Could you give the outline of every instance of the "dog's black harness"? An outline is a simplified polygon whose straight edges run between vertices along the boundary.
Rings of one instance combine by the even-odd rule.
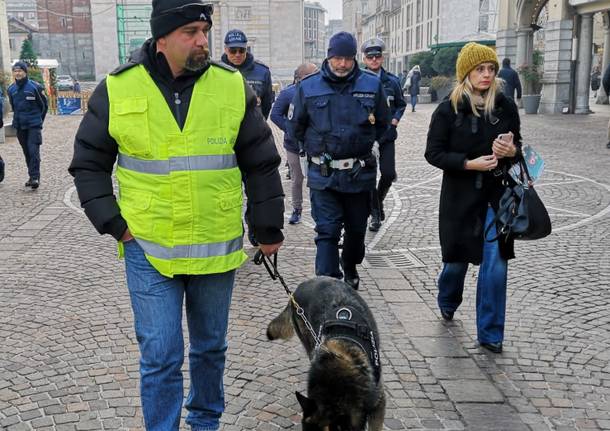
[[[358,345],[366,354],[373,369],[375,380],[378,384],[381,376],[381,368],[377,340],[373,331],[366,322],[366,319],[352,308],[346,306],[342,306],[333,311],[335,319],[327,320],[322,324],[320,334],[326,339],[346,339]]]

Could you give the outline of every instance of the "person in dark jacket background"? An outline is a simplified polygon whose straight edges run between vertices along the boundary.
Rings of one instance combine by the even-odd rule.
[[[27,73],[27,66],[25,62],[19,61],[13,65],[12,70],[15,83],[11,84],[8,89],[9,100],[14,113],[12,125],[16,131],[18,140],[22,148],[27,165],[29,178],[24,186],[38,189],[40,182],[40,147],[42,143],[42,128],[48,109],[48,104],[41,85],[29,79]]]
[[[608,65],[603,75],[602,82],[603,88],[607,95],[610,95],[610,65]],[[610,122],[608,123],[607,140],[608,140],[607,145],[606,145],[609,150],[610,148]]]
[[[209,60],[208,33],[212,24],[213,6],[202,0],[153,0],[150,20],[153,39],[147,40],[125,65],[120,66],[95,88],[75,139],[74,155],[69,170],[74,177],[81,205],[99,233],[113,235],[124,254],[128,288],[132,304],[136,336],[140,350],[140,387],[144,420],[147,431],[179,431],[183,404],[187,410],[186,422],[192,430],[218,430],[225,406],[223,384],[229,311],[236,270],[247,258],[243,251],[242,202],[242,174],[249,194],[255,232],[265,255],[276,253],[283,241],[283,194],[278,167],[281,160],[274,143],[272,133],[258,107],[255,94],[234,68]],[[185,358],[182,324],[184,302],[189,335],[190,392],[185,401],[181,368]],[[115,197],[111,173],[118,155],[116,174],[119,186],[120,202]]]
[[[521,99],[522,95],[522,88],[519,76],[517,72],[511,67],[511,63],[509,58],[504,58],[502,62],[502,67],[498,74],[498,78],[501,78],[504,82],[502,89],[505,96],[509,97],[514,100],[516,100]],[[516,99],[515,98],[515,91],[516,93]]]
[[[494,50],[483,45],[469,42],[460,52],[456,67],[458,84],[452,92],[449,100],[442,101],[433,114],[428,133],[425,157],[429,163],[443,170],[443,177],[440,195],[439,229],[443,266],[438,282],[438,303],[442,317],[450,321],[462,301],[465,276],[469,264],[480,265],[477,286],[477,336],[480,346],[494,352],[501,352],[503,343],[507,284],[507,260],[514,257],[513,241],[503,235],[491,242],[485,241],[486,227],[492,225],[487,237],[494,239],[496,232],[493,220],[505,188],[503,184],[504,167],[510,166],[520,151],[521,140],[518,110],[514,102],[500,91],[500,80],[496,79],[498,61]]]
[[[306,76],[317,71],[317,66],[312,63],[304,63],[295,70],[293,83],[280,92],[272,108],[270,116],[272,122],[278,126],[284,133],[284,139],[283,144],[286,151],[287,160],[291,174],[291,191],[293,211],[289,220],[289,224],[297,224],[301,222],[302,212],[303,194],[302,189],[304,176],[301,168],[299,156],[300,151],[299,144],[286,133],[286,123],[289,107],[294,97],[298,83]]]
[[[324,275],[342,279],[356,290],[360,281],[356,266],[363,261],[365,253],[364,241],[370,208],[370,194],[375,187],[377,170],[376,160],[372,152],[374,142],[380,140],[387,131],[390,123],[390,113],[382,83],[374,73],[359,69],[356,59],[357,43],[353,35],[346,32],[339,32],[331,37],[326,58],[319,72],[310,75],[301,81],[289,110],[287,126],[290,138],[303,142],[309,161],[307,176],[307,184],[310,189],[311,211],[316,224],[316,275]],[[343,228],[345,232],[341,258],[338,245]]]
[[[421,71],[419,65],[415,65],[411,70],[408,75],[406,80],[405,85],[410,96],[410,100],[412,108],[412,112],[415,112],[415,108],[418,100],[418,96],[420,92]]]

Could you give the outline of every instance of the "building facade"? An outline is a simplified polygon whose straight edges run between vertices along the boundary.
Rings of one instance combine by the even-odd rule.
[[[610,63],[610,0],[499,0],[499,28],[497,36],[497,50],[500,58],[507,57],[519,68],[533,64],[536,37],[543,28],[544,42],[544,61],[542,81],[542,90],[539,113],[566,113],[589,114],[590,76],[593,64],[594,44],[594,15],[599,14],[603,24],[603,53],[601,57],[602,72]],[[601,88],[599,102],[608,101]],[[526,95],[532,88],[526,84]]]
[[[304,34],[303,38],[304,48],[304,61],[311,62],[320,65],[323,61],[326,55],[325,49],[326,45],[326,31],[325,20],[327,11],[319,2],[306,2],[304,4]]]
[[[498,0],[343,0],[345,29],[355,34],[360,42],[371,37],[381,37],[386,44],[386,68],[391,71],[397,73],[407,68],[409,56],[422,51],[426,51],[438,45],[463,41],[494,38],[497,27]]]
[[[294,69],[303,62],[303,0],[215,0],[214,24],[209,35],[210,52],[212,58],[219,60],[224,52],[224,35],[231,29],[238,28],[245,32],[249,40],[249,49],[255,57],[270,67],[273,79],[277,81],[292,80]],[[150,0],[116,0],[116,7],[109,8],[107,0],[90,0],[93,13],[93,26],[96,78],[100,79],[128,58],[130,52],[150,37],[149,20],[152,8]]]
[[[328,24],[326,26],[326,30],[325,51],[325,55],[328,48],[328,44],[331,37],[335,34],[344,30],[343,20],[341,19],[336,19],[332,20],[329,20]]]
[[[82,80],[93,79],[95,72],[93,49],[93,42],[90,0],[37,0],[38,32],[33,41],[33,46],[39,57],[44,58],[55,59],[59,62],[58,74],[68,74]]]

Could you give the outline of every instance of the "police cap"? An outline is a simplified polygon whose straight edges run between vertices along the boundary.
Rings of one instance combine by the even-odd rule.
[[[247,46],[248,40],[244,32],[238,29],[234,29],[227,32],[225,36],[224,42],[225,46],[230,48],[233,47],[246,48]]]
[[[362,44],[361,48],[361,52],[365,55],[382,54],[385,49],[385,43],[379,38],[375,37],[367,40]]]

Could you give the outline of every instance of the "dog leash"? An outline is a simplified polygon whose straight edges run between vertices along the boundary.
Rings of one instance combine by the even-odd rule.
[[[265,256],[260,249],[254,254],[253,262],[257,265],[265,264],[264,265],[272,280],[279,280],[288,296],[297,314],[302,320],[310,333],[315,343],[315,349],[317,350],[321,348],[325,349],[321,342],[320,336],[315,331],[307,318],[303,309],[296,300],[293,293],[287,285],[277,268],[277,261],[278,253],[274,253],[272,261],[270,257]]]

